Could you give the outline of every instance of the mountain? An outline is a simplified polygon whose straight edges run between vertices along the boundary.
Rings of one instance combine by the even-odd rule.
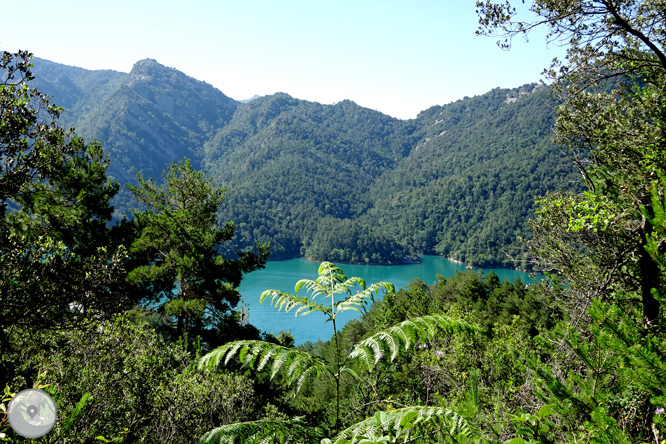
[[[162,172],[171,161],[189,157],[196,168],[201,166],[203,145],[216,131],[230,121],[239,103],[210,85],[187,76],[180,71],[163,66],[150,58],[136,63],[129,75],[112,71],[90,71],[56,64],[42,60],[35,60],[34,71],[39,80],[36,85],[46,93],[54,96],[54,102],[65,108],[63,123],[76,129],[77,133],[88,140],[98,139],[110,156],[111,162],[108,174],[123,183],[136,183],[136,173],[141,172],[144,176],[159,179]],[[132,205],[129,193],[122,187],[115,204],[121,208],[122,215],[129,215],[128,207]]]
[[[242,245],[251,245],[256,241],[271,241],[273,257],[283,258],[301,254],[301,248],[307,234],[315,231],[321,218],[355,219],[371,208],[372,202],[367,200],[366,195],[373,181],[398,163],[410,150],[408,127],[401,121],[346,101],[331,106],[299,100],[282,93],[261,98],[239,106],[234,118],[205,147],[205,165],[207,173],[230,186],[227,204],[222,211],[222,220],[233,220],[238,226],[238,238]]]
[[[518,237],[529,238],[528,217],[534,212],[534,198],[557,188],[568,187],[578,178],[566,159],[549,139],[554,116],[547,88],[534,84],[511,90],[497,88],[487,94],[428,109],[413,120],[401,121],[346,101],[331,106],[298,100],[281,93],[240,106],[229,125],[223,128],[205,148],[205,166],[208,173],[230,187],[227,204],[222,211],[222,220],[234,220],[238,226],[238,242],[244,246],[271,240],[274,258],[298,255],[341,262],[395,262],[407,254],[425,253],[440,254],[474,265],[513,267],[526,267]]]
[[[416,125],[420,128],[416,135],[417,141],[407,157],[388,173],[374,182],[367,196],[374,204],[368,215],[367,224],[382,226],[387,234],[418,250],[447,256],[469,264],[492,266],[516,266],[509,257],[517,258],[521,267],[525,267],[521,244],[516,241],[518,237],[528,238],[530,234],[526,222],[534,212],[534,199],[552,190],[571,187],[578,182],[577,172],[572,168],[569,161],[551,141],[551,129],[554,123],[553,104],[548,96],[549,88],[533,84],[510,90],[498,88],[478,97],[464,99],[448,105],[432,107],[418,115]]]
[[[242,100],[239,101],[242,103],[247,103],[258,98],[263,97],[255,94],[251,98]]]
[[[567,188],[578,179],[566,159],[550,141],[554,114],[547,87],[533,84],[514,89],[495,89],[485,94],[423,111],[416,119],[399,120],[346,100],[331,106],[297,99],[282,93],[238,103],[211,86],[149,59],[138,62],[129,74],[107,71],[89,71],[42,60],[35,60],[36,85],[66,108],[63,121],[87,139],[99,139],[111,157],[110,175],[124,183],[133,182],[137,171],[158,181],[168,162],[186,157],[229,190],[219,221],[233,220],[238,227],[232,248],[250,248],[257,242],[271,241],[272,260],[302,255],[339,262],[394,263],[417,253],[437,253],[478,266],[523,266],[510,261],[508,255],[522,259],[518,236],[529,237],[527,219],[533,212],[534,198],[552,189]],[[119,215],[127,215],[132,204],[126,191],[116,200]]]

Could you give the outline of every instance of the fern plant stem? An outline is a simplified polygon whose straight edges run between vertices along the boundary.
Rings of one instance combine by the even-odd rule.
[[[335,430],[336,436],[340,431],[340,358],[338,338],[338,333],[336,327],[335,318],[332,319],[334,331],[334,335],[336,347],[336,372],[335,376],[336,384],[336,415]]]
[[[336,369],[335,377],[336,385],[336,413],[335,430],[336,436],[340,431],[341,426],[340,421],[340,366],[340,349],[336,321],[335,301],[334,280],[332,272],[331,275],[330,283],[331,293],[332,314],[331,318],[333,326],[336,351],[335,361]]]

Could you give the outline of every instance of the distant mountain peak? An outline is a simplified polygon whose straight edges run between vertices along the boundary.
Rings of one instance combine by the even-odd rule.
[[[136,62],[134,66],[141,66],[158,65],[162,65],[158,63],[156,59],[148,58],[145,59],[143,59]]]
[[[158,63],[155,59],[144,59],[139,61],[134,64],[132,69],[129,74],[130,78],[129,83],[132,84],[142,81],[146,81],[151,79],[160,68],[167,68],[162,65]]]
[[[251,97],[252,98],[241,100],[239,101],[242,103],[247,103],[259,98],[264,97],[256,94]]]

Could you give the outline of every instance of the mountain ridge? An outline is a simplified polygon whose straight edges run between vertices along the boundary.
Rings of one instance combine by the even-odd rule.
[[[112,159],[108,174],[124,183],[135,183],[136,171],[159,181],[167,163],[187,157],[229,192],[220,213],[220,221],[233,220],[238,228],[232,249],[251,248],[257,242],[271,241],[274,259],[301,256],[344,262],[375,263],[398,263],[403,256],[423,253],[440,254],[475,265],[498,266],[524,266],[508,261],[504,251],[519,258],[523,252],[515,237],[529,237],[526,219],[533,209],[533,197],[553,189],[566,188],[573,172],[558,169],[565,161],[549,140],[554,115],[546,87],[532,84],[510,89],[496,88],[485,94],[426,109],[414,119],[397,119],[346,100],[330,105],[296,99],[283,92],[245,102],[233,100],[212,86],[146,58],[136,63],[129,74],[106,71],[88,71],[37,59],[34,71],[45,93],[56,96],[53,102],[70,104],[64,122],[88,139],[99,139]],[[132,204],[125,190],[116,198],[117,216],[128,216]]]

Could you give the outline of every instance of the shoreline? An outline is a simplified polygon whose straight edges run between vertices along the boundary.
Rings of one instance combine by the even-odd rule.
[[[468,270],[482,270],[505,269],[519,271],[529,273],[535,273],[533,270],[531,271],[515,267],[508,267],[499,265],[473,266],[467,265],[463,262],[459,260],[444,256],[434,254],[426,256],[434,256],[443,258],[450,262],[465,266]],[[382,263],[369,263],[361,262],[363,263],[345,262],[332,262],[338,265],[350,265],[361,266],[365,265],[372,266],[383,266],[406,265],[416,265],[421,264],[422,260],[416,260],[410,257],[405,257],[400,263],[390,263],[386,262]],[[319,262],[317,263],[325,262],[325,260],[320,260],[305,256],[295,256],[291,257],[285,257],[277,259],[268,259],[269,262],[276,262],[285,261],[298,258],[302,258],[310,262]]]
[[[342,265],[355,265],[360,266],[364,265],[371,266],[384,266],[407,265],[419,264],[422,262],[409,257],[404,257],[401,261],[397,263],[385,262],[381,263],[359,262],[348,262],[336,261],[332,263]],[[326,262],[325,260],[320,260],[305,256],[295,256],[298,258],[302,258],[308,261],[313,262]],[[289,260],[287,259],[278,259],[281,260]],[[326,261],[331,262],[333,261]]]

